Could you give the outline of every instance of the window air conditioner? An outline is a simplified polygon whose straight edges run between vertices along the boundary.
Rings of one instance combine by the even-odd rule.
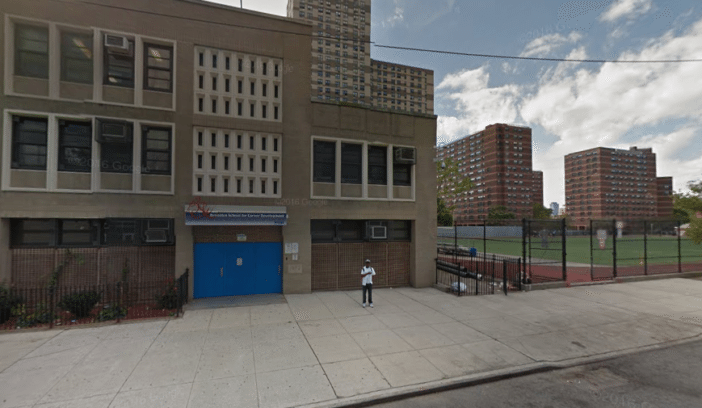
[[[96,141],[101,143],[106,142],[113,142],[130,143],[132,140],[132,125],[130,122],[122,121],[116,121],[97,119]]]
[[[107,50],[112,53],[124,54],[131,55],[133,50],[130,46],[129,40],[125,37],[116,35],[105,34],[104,45]]]
[[[395,163],[404,164],[416,164],[416,149],[412,148],[400,147],[395,150]]]
[[[166,219],[156,219],[152,220],[144,220],[144,243],[164,243],[169,242],[169,239],[171,227],[171,221]]]
[[[371,239],[387,239],[387,227],[383,226],[371,226]]]

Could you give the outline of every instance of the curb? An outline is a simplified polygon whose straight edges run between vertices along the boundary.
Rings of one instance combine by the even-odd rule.
[[[555,289],[570,287],[592,286],[613,284],[620,283],[626,283],[666,279],[685,278],[695,278],[702,277],[702,271],[697,272],[687,272],[668,274],[661,274],[637,276],[619,277],[615,278],[612,280],[606,280],[590,282],[554,282],[531,284],[523,285],[524,291],[529,292],[529,291]]]
[[[340,398],[336,400],[309,404],[299,406],[306,408],[361,408],[442,392],[536,374],[571,368],[588,364],[594,364],[644,352],[659,350],[695,342],[702,340],[702,333],[688,338],[629,349],[604,353],[586,357],[581,357],[554,362],[539,362],[513,367],[481,372],[455,378],[402,387],[355,396]]]

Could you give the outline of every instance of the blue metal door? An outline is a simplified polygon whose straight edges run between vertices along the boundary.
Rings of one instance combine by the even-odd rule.
[[[278,243],[209,243],[205,244],[195,244],[195,263],[194,298],[244,295],[276,293],[282,293],[282,244]]]
[[[195,263],[193,296],[196,298],[228,296],[228,291],[226,283],[229,277],[225,275],[225,270],[228,266],[227,257],[227,246],[230,244],[214,243],[206,244],[195,244],[194,258]]]
[[[282,244],[278,243],[256,243],[256,249],[257,267],[255,285],[255,293],[259,294],[282,293]]]

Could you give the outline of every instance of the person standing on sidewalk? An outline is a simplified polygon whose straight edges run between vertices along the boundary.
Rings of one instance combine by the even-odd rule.
[[[368,301],[371,308],[373,307],[372,294],[372,276],[376,275],[375,270],[370,266],[371,262],[370,259],[366,259],[365,265],[362,269],[361,273],[363,277],[362,279],[363,305],[364,309],[366,306],[366,292],[368,292]]]

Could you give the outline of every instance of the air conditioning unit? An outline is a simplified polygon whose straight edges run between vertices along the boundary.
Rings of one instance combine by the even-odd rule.
[[[416,148],[411,148],[401,147],[396,149],[395,150],[395,163],[404,164],[416,164]]]
[[[133,126],[131,122],[97,119],[96,141],[101,143],[106,142],[131,143],[132,141]]]
[[[369,221],[366,223],[367,239],[374,240],[387,240],[387,221]]]
[[[171,230],[171,220],[167,219],[150,219],[144,221],[143,229],[144,233],[144,243],[165,243],[170,242]]]
[[[126,37],[122,36],[115,35],[105,34],[104,45],[108,52],[112,53],[132,55],[133,51],[129,41]]]

